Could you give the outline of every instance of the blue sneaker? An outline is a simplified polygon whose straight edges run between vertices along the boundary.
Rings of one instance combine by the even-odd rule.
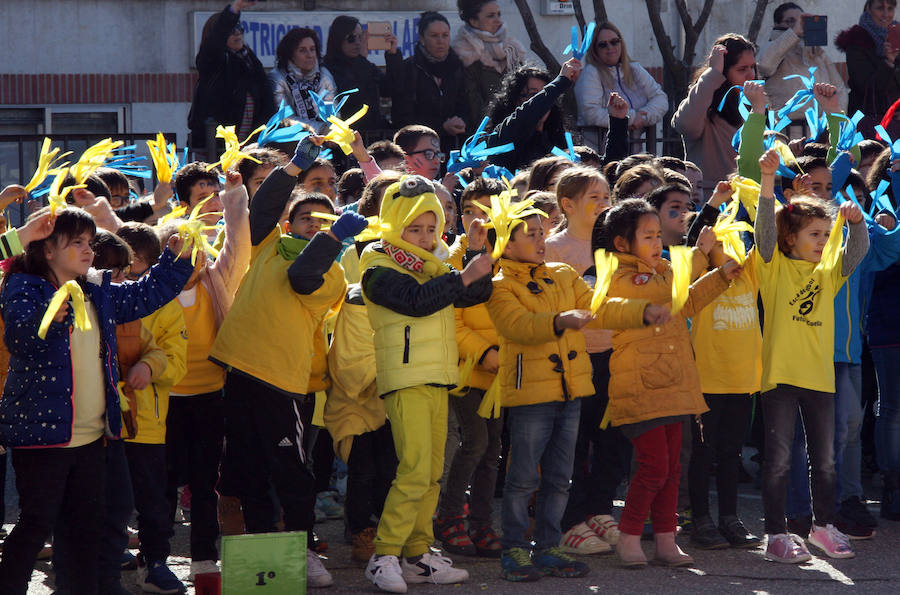
[[[534,563],[543,575],[566,578],[582,577],[588,574],[590,569],[588,565],[567,554],[560,547],[552,547],[540,552],[535,552],[534,557]]]
[[[541,579],[541,573],[532,561],[530,552],[522,548],[511,548],[501,552],[501,576],[506,580],[513,582],[533,582]]]
[[[124,570],[135,570],[138,566],[137,557],[128,550],[124,550],[120,561],[121,569]]]
[[[186,593],[186,587],[166,565],[164,561],[155,561],[143,566],[138,569],[138,578],[137,583],[144,592],[171,595]]]
[[[322,492],[317,495],[316,503],[315,507],[318,519],[320,512],[328,520],[334,520],[343,518],[344,514],[344,507],[335,499],[335,492]]]

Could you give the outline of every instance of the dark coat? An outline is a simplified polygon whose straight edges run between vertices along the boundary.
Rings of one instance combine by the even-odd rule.
[[[875,43],[870,34],[858,24],[839,33],[835,40],[836,47],[845,53],[850,87],[848,114],[853,114],[858,110],[878,122],[893,102],[900,98],[900,68],[896,62],[891,67],[885,59],[876,53]]]
[[[340,113],[341,117],[345,119],[350,117],[364,105],[370,106],[365,116],[354,124],[353,128],[357,130],[374,130],[390,128],[390,125],[382,115],[380,109],[380,97],[392,95],[385,74],[374,64],[362,56],[350,59],[342,55],[338,57],[334,56],[326,56],[324,61],[325,65],[331,73],[336,83],[336,94],[352,89],[357,88],[358,92],[349,95]]]

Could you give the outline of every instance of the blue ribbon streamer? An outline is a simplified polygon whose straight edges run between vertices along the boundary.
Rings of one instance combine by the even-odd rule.
[[[489,121],[489,117],[484,117],[474,134],[465,141],[459,150],[454,150],[450,152],[447,169],[448,173],[456,173],[468,167],[478,167],[492,156],[514,150],[514,143],[508,143],[493,147],[487,147],[487,140],[493,133],[488,134],[484,132]]]
[[[814,106],[805,111],[805,116],[810,132],[809,136],[805,142],[807,143],[819,138],[823,133],[827,131],[827,118],[825,114],[818,115],[818,111]]]
[[[145,179],[151,179],[152,173],[149,168],[139,162],[147,162],[147,158],[143,156],[139,157],[135,154],[136,145],[128,145],[130,146],[121,147],[113,151],[111,155],[104,161],[104,167],[118,170],[124,174]]]
[[[552,148],[551,153],[560,157],[563,157],[568,159],[574,163],[579,163],[581,160],[580,156],[575,152],[571,133],[566,132],[565,135],[568,151],[566,151],[555,146]]]
[[[318,111],[318,117],[327,122],[329,117],[334,116],[340,118],[339,112],[348,98],[349,95],[359,91],[357,87],[335,95],[332,101],[325,101],[322,97],[312,90],[309,91],[310,95],[315,103]]]
[[[580,45],[578,41],[579,35],[579,31],[577,26],[573,25],[571,29],[571,42],[563,51],[563,55],[571,54],[579,60],[582,60],[590,47],[594,34],[596,24],[592,21],[586,26],[583,38]]]
[[[783,117],[792,113],[812,101],[818,107],[818,103],[814,96],[813,88],[816,82],[814,75],[818,67],[812,67],[808,69],[809,77],[798,74],[783,77],[783,80],[799,79],[804,87],[799,89],[777,113],[779,117]]]
[[[838,151],[850,151],[856,146],[864,140],[863,134],[857,131],[858,122],[865,116],[861,111],[856,111],[852,117],[848,117],[842,114],[833,114],[833,115],[846,121],[840,124],[840,133],[835,148]]]
[[[278,143],[297,142],[309,135],[308,130],[300,123],[281,128],[278,128],[284,120],[294,115],[293,109],[282,100],[279,109],[266,123],[266,127],[257,138],[257,145],[261,147],[268,143]]]

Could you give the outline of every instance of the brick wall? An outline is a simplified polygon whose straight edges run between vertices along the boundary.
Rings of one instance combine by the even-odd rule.
[[[0,74],[0,104],[34,104],[39,105],[58,104],[162,103],[190,102],[197,73],[167,73],[153,74]]]

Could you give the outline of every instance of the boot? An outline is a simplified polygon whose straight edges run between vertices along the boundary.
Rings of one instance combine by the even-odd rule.
[[[675,542],[675,532],[668,533],[659,533],[655,534],[655,539],[656,549],[653,562],[670,567],[676,567],[692,565],[694,561],[692,557],[682,551]]]
[[[883,483],[884,483],[880,514],[882,518],[893,521],[900,521],[900,473],[896,472],[885,472],[883,475]]]
[[[238,497],[224,496],[219,495],[217,504],[218,514],[218,519],[222,535],[238,535],[245,533],[244,521],[240,501]]]
[[[641,535],[633,535],[622,532],[620,534],[618,543],[616,546],[616,552],[624,567],[635,568],[639,568],[647,565],[647,560],[641,546]]]

